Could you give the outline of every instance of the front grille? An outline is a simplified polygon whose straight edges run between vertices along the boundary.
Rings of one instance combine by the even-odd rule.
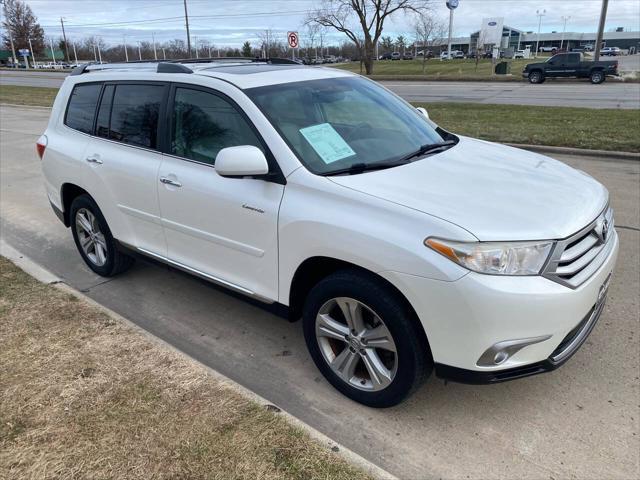
[[[579,232],[566,239],[557,242],[551,255],[550,260],[544,270],[543,276],[571,288],[576,288],[593,275],[604,261],[613,246],[614,226],[613,210],[607,207],[592,223]]]

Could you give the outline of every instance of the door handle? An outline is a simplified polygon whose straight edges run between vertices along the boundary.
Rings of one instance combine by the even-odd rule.
[[[103,162],[100,158],[99,155],[91,155],[93,156],[89,156],[85,159],[88,163],[103,164]]]
[[[176,187],[180,187],[183,185],[179,182],[174,180],[172,180],[166,177],[160,177],[160,182],[164,184],[169,185]]]

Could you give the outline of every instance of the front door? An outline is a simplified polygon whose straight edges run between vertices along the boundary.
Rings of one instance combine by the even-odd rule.
[[[167,243],[169,260],[246,293],[274,300],[278,298],[278,240],[277,231],[278,213],[284,190],[284,185],[260,179],[242,178],[224,178],[215,173],[215,157],[222,148],[243,145],[254,145],[269,155],[266,147],[250,123],[233,102],[218,92],[198,87],[173,86],[169,103],[170,141],[160,167],[158,181],[160,210]]]

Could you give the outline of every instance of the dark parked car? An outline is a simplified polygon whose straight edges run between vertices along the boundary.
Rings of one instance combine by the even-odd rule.
[[[413,60],[413,54],[410,52],[405,52],[402,58],[405,60]]]
[[[534,63],[526,65],[522,74],[524,78],[528,78],[530,83],[540,83],[544,82],[546,78],[564,78],[568,77],[589,78],[592,84],[598,84],[604,82],[607,76],[611,76],[618,75],[617,69],[618,65],[618,61],[585,61],[582,53],[564,53],[552,56],[546,62]]]
[[[391,60],[392,58],[392,54],[390,53],[385,53],[379,56],[379,60]]]

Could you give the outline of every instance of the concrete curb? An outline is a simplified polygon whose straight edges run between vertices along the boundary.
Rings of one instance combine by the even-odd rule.
[[[506,145],[539,153],[573,155],[587,157],[606,158],[628,160],[640,161],[640,153],[630,152],[624,152],[600,150],[595,150],[553,146],[507,143],[503,143]]]
[[[191,361],[202,367],[216,380],[244,397],[265,407],[274,405],[273,403],[239,384],[208,366],[191,357],[174,346],[155,336],[129,320],[99,303],[65,283],[64,281],[33,261],[5,242],[4,239],[0,238],[0,254],[11,261],[22,270],[43,283],[51,285],[65,292],[70,294],[100,310],[114,320],[124,324],[138,332],[156,344],[185,356]],[[380,467],[367,460],[351,450],[330,438],[291,414],[278,407],[280,415],[284,416],[289,424],[304,431],[313,439],[326,449],[338,455],[351,464],[359,468],[373,477],[382,480],[398,480],[398,478]]]

